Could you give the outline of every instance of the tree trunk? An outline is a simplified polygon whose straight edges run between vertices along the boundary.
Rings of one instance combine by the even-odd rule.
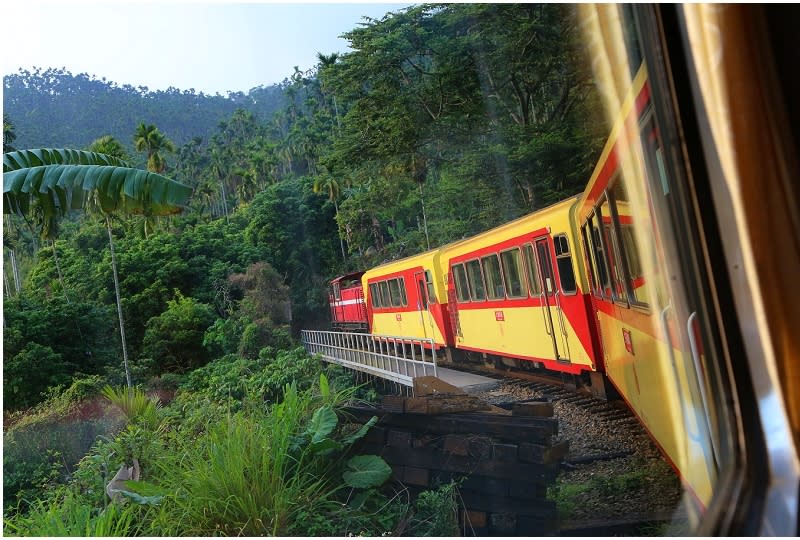
[[[10,250],[10,259],[12,268],[12,272],[16,293],[18,296],[21,290],[20,276],[16,258],[14,250]]]
[[[336,220],[337,224],[337,232],[339,237],[341,250],[343,258],[343,260],[346,260],[346,254],[344,246],[344,244],[342,236],[341,231],[339,228],[338,220]],[[336,217],[338,217],[338,204],[336,200],[334,199],[335,210],[336,212]]]
[[[426,241],[426,245],[428,250],[430,250],[430,245],[428,231],[427,221],[424,202],[423,195],[422,182],[418,182],[419,188],[421,205],[422,209],[423,224]]]
[[[124,322],[121,301],[118,275],[116,257],[114,248],[110,216],[106,216],[106,222],[109,239],[109,243],[111,252],[113,276],[114,280],[116,300],[119,319],[120,334],[121,338],[123,353],[124,368],[126,376],[127,386],[132,389],[132,383],[128,360],[127,347],[124,326]]]
[[[221,190],[222,198],[223,212],[227,221],[229,220],[228,216],[228,212],[226,195],[224,183],[224,179],[220,179]]]
[[[53,253],[54,261],[56,267],[60,285],[61,285],[64,296],[68,304],[71,302],[68,296],[60,267],[55,244],[55,240],[51,240],[51,244]]]

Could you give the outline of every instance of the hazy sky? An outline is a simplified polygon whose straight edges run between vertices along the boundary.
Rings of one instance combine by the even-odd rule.
[[[279,82],[293,73],[293,65],[305,70],[317,64],[316,53],[347,52],[348,42],[337,36],[358,26],[364,16],[380,18],[389,11],[396,11],[411,4],[369,3],[237,3],[216,1],[203,3],[171,0],[108,1],[50,0],[3,0],[0,4],[0,46],[3,76],[34,67],[64,67],[73,74],[86,73],[122,84],[145,86],[152,90],[174,87],[210,93],[248,90],[254,87]]]

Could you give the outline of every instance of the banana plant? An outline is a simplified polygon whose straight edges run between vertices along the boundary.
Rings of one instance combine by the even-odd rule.
[[[96,208],[104,215],[108,231],[125,372],[128,386],[133,387],[129,368],[115,252],[111,227],[111,216],[115,214],[141,214],[147,216],[160,216],[180,213],[192,192],[191,188],[159,174],[130,167],[125,161],[107,154],[69,149],[48,149],[44,148],[9,152],[3,154],[3,213],[27,216],[35,212],[39,214],[42,233],[46,235],[57,219],[74,210]]]

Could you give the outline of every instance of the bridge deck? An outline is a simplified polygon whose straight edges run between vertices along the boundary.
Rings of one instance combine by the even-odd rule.
[[[497,380],[484,376],[462,372],[438,366],[437,367],[437,377],[446,382],[460,388],[468,393],[476,393],[494,388],[501,383]]]

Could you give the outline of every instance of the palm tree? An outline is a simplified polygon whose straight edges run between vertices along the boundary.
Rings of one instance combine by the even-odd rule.
[[[328,199],[334,203],[335,211],[335,220],[338,216],[338,200],[341,195],[341,190],[338,182],[332,175],[326,174],[317,177],[314,183],[313,188],[314,193],[328,193]],[[343,260],[346,260],[346,254],[342,237],[341,232],[339,229],[337,219],[337,232],[339,237]]]
[[[8,116],[5,113],[3,116],[3,153],[9,152],[15,150],[11,144],[16,138],[15,126]]]
[[[96,208],[104,215],[108,232],[125,370],[128,387],[133,387],[129,368],[115,252],[110,217],[117,212],[151,215],[168,215],[180,212],[191,194],[191,188],[155,173],[131,168],[122,160],[116,157],[94,152],[65,149],[36,149],[4,153],[3,160],[3,212],[24,215],[36,211],[41,213],[43,230],[50,221],[63,216],[69,211],[90,207]]]
[[[162,154],[164,152],[175,152],[176,149],[174,143],[162,133],[158,129],[155,125],[146,125],[142,122],[137,126],[134,138],[135,151],[147,153],[147,167],[150,172],[161,173],[166,169],[166,161]]]

